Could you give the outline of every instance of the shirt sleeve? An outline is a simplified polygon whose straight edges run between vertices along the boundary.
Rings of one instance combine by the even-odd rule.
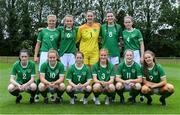
[[[32,68],[31,77],[34,77],[36,73],[35,68],[35,64],[36,63],[32,62]]]
[[[93,75],[97,75],[97,68],[95,63],[92,68],[92,73]]]
[[[76,44],[77,43],[80,41],[81,37],[81,28],[78,28],[76,40]]]
[[[38,42],[41,42],[42,40],[42,32],[43,30],[39,32],[37,39]]]
[[[65,74],[64,70],[64,66],[65,65],[61,64],[59,69],[60,69],[59,77],[60,75],[60,77],[64,77],[64,72]]]
[[[119,64],[116,72],[116,76],[118,77],[122,76],[122,66],[123,68],[122,64],[123,63]]]
[[[16,68],[16,64],[14,64],[12,68],[11,75],[12,76],[16,76],[17,73]]]
[[[113,78],[114,78],[115,75],[114,70],[114,65],[112,65],[111,68],[110,73],[110,77]]]
[[[160,64],[157,65],[159,74],[161,78],[165,76],[165,72]]]
[[[92,75],[89,67],[87,67],[87,79],[92,79]]]
[[[40,74],[45,74],[46,70],[46,63],[43,63],[40,68]]]
[[[67,74],[66,80],[72,80],[72,74],[73,74],[72,70],[72,66],[68,69]]]
[[[137,63],[136,67],[137,71],[137,77],[141,77],[142,79],[142,72],[141,68]]]
[[[139,42],[143,41],[143,37],[141,32],[139,31],[141,30],[136,31],[138,32],[138,40]]]

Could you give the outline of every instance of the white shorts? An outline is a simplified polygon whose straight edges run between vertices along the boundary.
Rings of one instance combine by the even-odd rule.
[[[41,65],[45,62],[46,62],[48,58],[47,55],[48,57],[48,52],[41,52],[40,57],[39,67],[39,71],[40,71]]]
[[[109,57],[108,60],[114,65],[119,64],[119,57],[118,56],[116,57]]]
[[[134,59],[133,60],[140,65],[141,65],[140,60],[140,51],[138,50],[133,51],[134,53]]]
[[[65,68],[65,70],[70,66],[74,64],[75,62],[75,58],[74,54],[70,53],[65,53],[64,55],[60,57],[60,59]]]
[[[133,88],[136,90],[140,90],[141,88],[141,87],[140,83],[134,83],[134,86],[132,86],[128,84],[124,84],[125,91],[129,91]]]

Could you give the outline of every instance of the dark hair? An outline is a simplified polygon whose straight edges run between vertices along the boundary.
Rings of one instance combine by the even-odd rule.
[[[144,70],[142,70],[143,72],[146,77],[149,77],[148,68],[148,66],[145,60],[144,58],[143,67],[142,69]],[[153,57],[153,61],[155,64],[156,66],[156,62],[155,55],[152,51],[148,50],[144,52],[144,57],[145,55],[145,54],[149,54]]]
[[[24,48],[20,50],[19,55],[20,56],[22,52],[23,53],[27,53],[28,57],[29,55],[29,51],[26,49]],[[21,60],[19,56],[19,58],[20,62]]]

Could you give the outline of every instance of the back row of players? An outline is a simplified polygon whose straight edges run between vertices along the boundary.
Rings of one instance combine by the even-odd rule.
[[[30,103],[34,103],[34,97],[38,88],[44,98],[44,102],[48,103],[47,91],[52,93],[57,92],[57,97],[55,102],[61,102],[63,93],[66,89],[67,94],[71,97],[70,103],[75,104],[75,93],[80,92],[84,92],[83,104],[87,104],[87,98],[93,91],[95,98],[94,100],[96,105],[101,104],[98,98],[101,93],[106,93],[105,105],[110,103],[110,98],[113,98],[116,92],[120,97],[120,103],[124,104],[125,100],[123,94],[124,91],[130,91],[131,101],[134,104],[136,96],[141,92],[147,99],[147,104],[151,104],[152,100],[151,95],[154,93],[161,94],[160,101],[162,105],[166,105],[165,98],[170,96],[174,91],[173,85],[167,83],[165,74],[161,66],[155,62],[155,56],[153,52],[149,51],[144,52],[144,47],[143,38],[140,31],[132,27],[133,23],[132,17],[128,16],[124,17],[124,24],[126,28],[123,32],[121,26],[115,23],[115,19],[112,12],[107,12],[106,17],[106,24],[100,26],[100,24],[94,22],[94,14],[92,11],[88,11],[86,15],[87,23],[77,28],[73,26],[73,17],[70,15],[66,15],[64,19],[64,26],[56,28],[56,15],[49,15],[47,19],[48,27],[40,31],[35,49],[34,61],[39,62],[38,54],[40,50],[39,77],[41,78],[37,86],[34,82],[35,70],[35,66],[33,62],[28,60],[28,53],[25,49],[20,51],[20,60],[15,63],[11,74],[10,83],[8,89],[11,94],[17,97],[15,102],[19,103],[22,97],[19,93],[22,91],[27,91],[31,94]],[[124,55],[124,62],[120,63],[121,39],[122,36],[125,50]],[[70,67],[67,71],[66,77],[69,86],[65,87],[64,80],[65,73],[64,72],[64,66],[66,70],[70,65]],[[76,52],[76,42],[80,42],[80,52]],[[103,49],[99,51],[98,40],[102,45]],[[142,70],[139,62],[143,63]],[[91,84],[92,78],[93,80],[93,84]],[[59,58],[61,62],[57,61]],[[99,35],[101,39],[99,40]]]

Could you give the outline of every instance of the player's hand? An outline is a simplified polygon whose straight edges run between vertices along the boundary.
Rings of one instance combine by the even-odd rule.
[[[140,59],[140,63],[143,64],[144,62],[144,60],[143,55]]]
[[[18,88],[19,86],[20,91],[24,91],[24,89],[23,85],[19,85]]]
[[[38,63],[39,62],[39,58],[35,56],[34,57],[34,62]]]

